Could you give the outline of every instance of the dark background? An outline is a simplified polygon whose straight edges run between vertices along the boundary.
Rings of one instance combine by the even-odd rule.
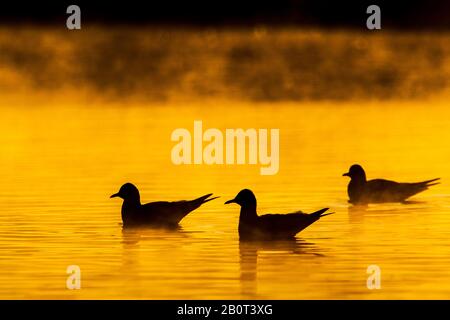
[[[163,0],[143,1],[131,0],[114,2],[110,1],[73,1],[60,2],[42,1],[27,2],[21,1],[0,4],[0,24],[22,23],[45,24],[55,24],[64,23],[67,17],[66,9],[69,4],[76,4],[81,7],[83,24],[90,23],[117,24],[183,25],[187,26],[240,27],[251,27],[256,25],[289,26],[297,26],[359,28],[364,27],[367,16],[366,9],[370,4],[376,4],[381,7],[383,28],[406,29],[419,29],[446,30],[450,29],[450,1],[446,0],[423,1],[411,0],[370,1],[362,0],[347,1],[331,0],[289,0],[273,1],[261,0],[257,1],[251,0],[187,0],[183,1]]]

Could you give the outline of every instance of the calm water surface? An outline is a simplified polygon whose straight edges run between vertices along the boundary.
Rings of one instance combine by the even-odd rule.
[[[450,112],[444,103],[392,103],[364,105],[356,104],[269,104],[253,105],[230,103],[125,107],[121,106],[75,107],[2,107],[0,121],[0,166],[3,172],[0,193],[0,298],[92,299],[363,299],[450,298],[450,147]],[[203,128],[280,128],[280,172],[274,176],[260,176],[258,166],[174,166],[170,160],[171,132],[177,128],[187,128],[192,131],[195,119],[203,120]],[[257,194],[259,213],[285,213],[301,209],[308,212],[329,206],[335,212],[303,231],[292,241],[239,243],[237,232],[239,207],[222,205],[242,188],[250,188]],[[183,220],[179,230],[122,230],[120,215],[121,201],[108,197],[129,180],[140,188],[142,201],[190,199],[212,192],[222,197],[206,204]],[[437,177],[442,177],[442,184],[413,198],[414,202],[408,205],[394,204],[372,205],[367,208],[352,208],[347,203],[346,187],[348,180],[341,176],[352,163],[360,163],[366,167],[369,178],[382,177],[405,181],[417,181]],[[81,290],[66,290],[67,265],[81,266]],[[366,268],[372,264],[379,265],[382,275],[380,290],[368,290]]]

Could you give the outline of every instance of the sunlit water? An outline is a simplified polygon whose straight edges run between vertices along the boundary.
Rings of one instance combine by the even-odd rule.
[[[118,106],[64,107],[2,107],[0,121],[0,166],[2,170],[0,188],[0,298],[99,299],[362,299],[450,298],[450,155],[449,140],[450,116],[447,105],[436,103],[268,104],[253,105],[217,102],[213,104]],[[280,172],[273,176],[260,176],[259,165],[222,165],[174,166],[171,161],[171,132],[178,127],[192,129],[195,119],[202,120],[204,128],[280,128]],[[286,213],[301,209],[308,212],[329,206],[336,214],[325,217],[297,235],[294,241],[240,243],[237,232],[239,206],[223,204],[243,188],[250,188],[256,193],[259,213]],[[140,187],[142,201],[192,199],[211,192],[222,197],[206,204],[182,220],[180,230],[122,230],[120,214],[121,200],[108,198],[127,180]],[[365,166],[369,178],[381,177],[404,181],[417,181],[437,177],[442,177],[442,184],[414,197],[415,203],[372,205],[365,209],[353,209],[347,202],[346,187],[348,180],[341,176],[353,162]],[[81,269],[81,290],[66,289],[66,267],[77,264]],[[374,264],[381,268],[381,290],[367,289],[367,267]]]

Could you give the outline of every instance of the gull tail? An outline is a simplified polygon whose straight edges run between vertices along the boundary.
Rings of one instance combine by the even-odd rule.
[[[183,209],[181,211],[183,212],[183,216],[187,215],[190,212],[196,209],[205,203],[215,199],[219,197],[208,198],[213,194],[211,193],[206,195],[205,195],[196,199],[188,201],[181,201],[179,202]]]
[[[334,212],[323,214],[328,210],[330,209],[328,208],[324,208],[320,210],[319,210],[310,214],[313,216],[315,216],[319,218],[329,215],[333,214]]]
[[[435,182],[436,181],[440,180],[440,178],[436,178],[434,179],[428,180],[418,183],[420,184],[426,187],[427,187],[435,185],[440,184],[440,182]],[[433,183],[434,181],[435,183]]]
[[[211,193],[206,195],[205,195],[194,200],[192,200],[192,202],[197,204],[200,205],[202,204],[218,198],[220,197],[216,196],[218,197],[208,198],[214,194]]]
[[[436,185],[440,183],[441,182],[435,182],[441,179],[440,178],[436,178],[434,179],[428,180],[420,182],[415,183],[411,184],[414,186],[413,187],[417,188],[418,191],[422,191],[427,189],[428,187]]]

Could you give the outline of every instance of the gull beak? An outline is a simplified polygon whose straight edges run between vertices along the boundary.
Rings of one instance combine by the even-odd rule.
[[[345,173],[341,176],[350,176],[348,172],[346,173]]]
[[[225,202],[225,204],[236,203],[236,200],[234,199],[230,200],[229,200]]]
[[[119,196],[119,194],[117,193],[110,196],[110,198],[120,197]]]

